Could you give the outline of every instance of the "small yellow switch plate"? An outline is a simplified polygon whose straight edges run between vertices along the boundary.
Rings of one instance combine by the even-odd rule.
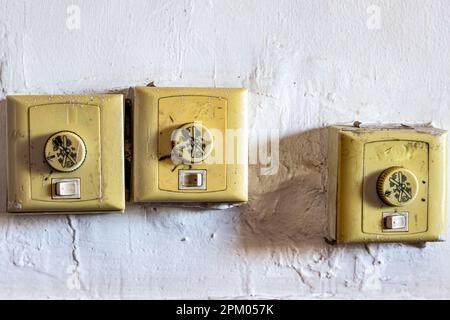
[[[247,89],[241,89],[136,87],[132,91],[133,109],[133,159],[132,182],[132,198],[134,202],[217,202],[238,203],[247,201],[248,167],[247,106]]]
[[[9,212],[50,212],[82,212],[123,211],[125,206],[124,183],[123,103],[123,96],[118,94],[109,95],[63,95],[47,96],[43,95],[27,96],[7,96],[8,176],[8,197],[7,208]]]
[[[442,241],[446,239],[447,225],[447,132],[436,128],[421,126],[413,127],[392,125],[383,127],[377,126],[358,127],[350,126],[334,126],[329,128],[328,164],[329,168],[328,187],[328,213],[329,217],[328,240],[339,242],[411,242]]]

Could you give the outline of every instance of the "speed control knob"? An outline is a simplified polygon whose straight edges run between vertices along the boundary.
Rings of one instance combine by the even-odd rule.
[[[81,137],[75,133],[70,131],[62,131],[54,134],[46,141],[44,152],[45,158],[48,164],[54,169],[61,172],[70,172],[79,168],[85,160],[87,152],[85,143]]]
[[[416,198],[418,191],[418,179],[412,171],[402,167],[390,167],[382,172],[377,181],[377,192],[380,199],[386,204],[390,206],[400,207],[411,203]]]

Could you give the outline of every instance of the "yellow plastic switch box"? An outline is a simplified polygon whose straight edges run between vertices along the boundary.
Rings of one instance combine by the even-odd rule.
[[[247,89],[241,89],[136,87],[132,92],[133,108],[133,159],[132,182],[132,198],[134,202],[208,202],[241,203],[248,200],[248,147],[247,124]]]
[[[42,213],[75,212],[123,211],[125,206],[124,181],[123,96],[118,94],[83,96],[79,95],[31,96],[7,96],[8,174],[8,185],[7,208],[9,212],[38,212]]]
[[[328,213],[329,217],[328,240],[339,242],[420,242],[445,240],[447,228],[447,132],[433,127],[392,125],[383,127],[377,126],[358,127],[352,126],[334,126],[329,128],[328,164],[329,168],[328,187]]]

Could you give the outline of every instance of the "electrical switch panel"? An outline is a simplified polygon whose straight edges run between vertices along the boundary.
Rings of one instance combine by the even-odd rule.
[[[43,213],[76,212],[123,211],[125,206],[124,183],[123,107],[123,96],[118,94],[85,96],[75,95],[43,96],[7,96],[8,164],[8,200],[7,207],[9,212],[38,212]]]
[[[247,124],[247,89],[177,88],[136,87],[132,93],[133,115],[133,159],[132,182],[132,198],[134,202],[214,202],[241,203],[247,201],[248,149]]]
[[[445,240],[447,227],[447,132],[433,127],[393,125],[384,127],[376,126],[334,126],[329,128],[328,164],[329,168],[328,183],[328,205],[329,225],[328,236],[329,240],[339,242],[420,242]]]

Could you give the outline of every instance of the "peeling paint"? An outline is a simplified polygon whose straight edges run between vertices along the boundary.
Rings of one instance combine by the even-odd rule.
[[[20,201],[9,201],[8,204],[8,208],[15,209],[21,209],[22,207],[22,202]]]

